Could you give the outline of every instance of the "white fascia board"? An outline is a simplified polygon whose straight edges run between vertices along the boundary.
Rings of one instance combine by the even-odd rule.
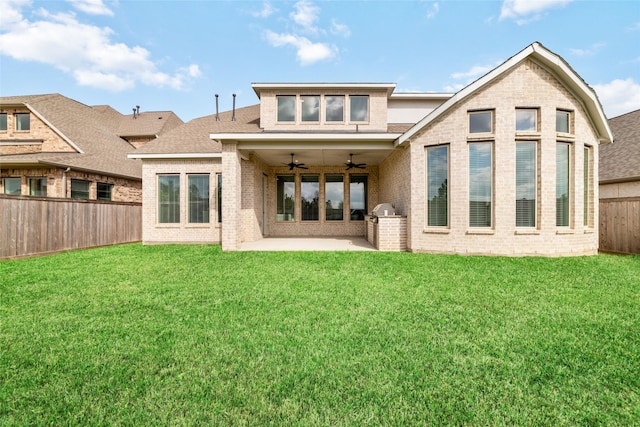
[[[403,134],[399,133],[333,133],[329,134],[299,133],[255,133],[249,134],[227,133],[220,133],[218,134],[210,134],[210,139],[218,141],[228,140],[241,142],[250,141],[298,141],[302,142],[311,141],[394,141]]]
[[[455,93],[444,93],[422,92],[399,92],[393,93],[390,97],[392,100],[399,99],[434,100],[445,99],[451,98]]]
[[[78,153],[85,154],[85,152],[63,133],[51,123],[35,109],[27,103],[23,104],[32,112],[42,121],[56,133],[66,142],[74,148]]]
[[[372,151],[381,150],[391,150],[395,147],[393,141],[380,141],[376,142],[370,141],[299,141],[292,142],[276,141],[265,142],[250,141],[238,143],[238,149],[247,150],[298,150],[302,149],[307,150],[349,150],[347,149]]]
[[[328,89],[336,89],[345,90],[354,89],[358,90],[373,89],[384,89],[390,95],[396,88],[396,83],[314,83],[264,83],[256,82],[251,84],[254,91],[260,98],[260,92],[265,89],[276,90],[300,90],[309,89],[313,90]]]
[[[159,153],[153,154],[134,153],[126,155],[128,158],[133,159],[182,159],[205,158],[221,158],[223,154],[219,153]]]

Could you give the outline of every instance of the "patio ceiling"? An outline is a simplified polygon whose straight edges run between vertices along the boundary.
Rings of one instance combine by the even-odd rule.
[[[349,160],[349,156],[352,152],[354,163],[365,163],[370,166],[378,165],[393,151],[393,146],[389,143],[390,146],[373,149],[369,149],[360,147],[330,148],[295,147],[281,148],[243,149],[240,145],[239,150],[246,154],[254,154],[270,166],[283,166],[291,161],[291,153],[293,153],[295,160],[308,166],[341,166]]]

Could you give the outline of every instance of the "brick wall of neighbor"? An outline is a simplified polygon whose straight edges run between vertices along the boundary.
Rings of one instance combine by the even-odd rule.
[[[260,126],[268,131],[332,130],[341,131],[353,131],[357,129],[361,131],[387,131],[387,90],[364,92],[360,90],[337,89],[335,90],[311,90],[307,91],[287,90],[265,90],[261,92],[260,113]],[[277,123],[277,95],[321,95],[321,110],[319,123],[308,123],[300,121],[300,112],[298,107],[298,116],[295,123]],[[324,122],[323,95],[369,95],[369,123],[349,123],[349,115],[348,96],[345,99],[345,123]],[[299,106],[299,97],[297,101]]]
[[[297,171],[289,171],[288,167],[269,168],[268,181],[267,218],[267,228],[270,236],[365,236],[365,224],[363,220],[353,222],[349,218],[349,211],[348,176],[350,172],[345,171],[344,166],[324,167],[311,167],[307,170]],[[320,175],[320,186],[319,205],[323,207],[325,202],[324,187],[324,178],[325,174],[338,175],[343,175],[345,184],[344,199],[345,210],[343,221],[326,221],[321,208],[318,221],[301,221],[300,204],[300,174]],[[289,222],[276,222],[276,175],[296,175],[296,202],[295,221]],[[379,203],[378,186],[378,166],[369,166],[352,174],[354,175],[368,175],[368,206],[366,210],[370,211]]]
[[[7,114],[7,131],[0,131],[0,155],[23,154],[38,152],[76,152],[76,150],[71,146],[34,114],[30,114],[30,130],[26,131],[16,131],[15,118],[12,107],[11,112]],[[22,109],[18,108],[15,112],[22,113],[30,112],[26,108]],[[41,142],[28,143],[21,140],[43,140]],[[20,140],[22,142],[12,143],[8,142],[12,140]]]
[[[579,102],[548,72],[533,61],[528,60],[469,98],[413,138],[410,145],[412,162],[412,208],[410,213],[409,230],[410,236],[409,251],[472,254],[532,255],[561,256],[595,254],[598,248],[598,211],[593,209],[593,226],[583,226],[583,144],[593,145],[594,165],[598,164],[598,142],[587,115]],[[469,229],[468,224],[468,124],[467,111],[475,109],[495,109],[495,126],[493,168],[493,227],[487,230]],[[539,186],[537,226],[535,230],[515,228],[515,107],[535,107],[540,109],[540,133],[520,135],[524,140],[539,140]],[[426,228],[425,146],[449,143],[450,149],[449,176],[449,227],[445,229]],[[571,189],[570,228],[558,228],[555,224],[555,202],[556,144],[559,140],[572,142],[570,170]],[[574,136],[557,135],[555,129],[556,108],[574,111]],[[598,184],[593,186],[593,201],[597,207]],[[591,182],[598,183],[597,169]]]
[[[640,180],[636,181],[618,183],[604,184],[599,185],[600,197],[602,199],[622,198],[635,197],[640,197]]]
[[[123,202],[133,202],[140,203],[142,200],[142,182],[138,180],[119,178],[92,173],[88,173],[74,170],[65,173],[65,169],[57,168],[9,168],[0,170],[0,177],[21,177],[21,185],[22,195],[29,195],[28,178],[37,177],[47,177],[47,197],[53,197],[58,198],[71,197],[71,179],[78,179],[90,181],[90,193],[89,198],[93,200],[97,199],[97,182],[112,184],[112,201]],[[0,193],[4,193],[4,189],[2,180],[0,180]],[[65,190],[65,179],[66,181],[66,193]]]
[[[143,216],[142,233],[143,243],[147,244],[164,243],[219,243],[221,239],[221,228],[217,220],[217,178],[216,174],[222,172],[221,159],[207,159],[205,160],[145,160],[143,164],[143,180],[144,184],[142,202]],[[157,176],[161,174],[180,174],[180,224],[157,224]],[[187,174],[210,174],[210,224],[189,224],[187,206]]]

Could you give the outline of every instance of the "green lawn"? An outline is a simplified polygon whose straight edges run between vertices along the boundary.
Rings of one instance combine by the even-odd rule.
[[[221,253],[219,246],[145,246],[134,244],[65,253],[44,257],[0,262],[0,425],[315,425],[640,425],[640,257],[606,255],[562,259],[481,257],[365,252],[319,253],[255,252]]]

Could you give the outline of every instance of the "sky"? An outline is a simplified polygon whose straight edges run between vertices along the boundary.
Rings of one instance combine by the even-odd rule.
[[[215,113],[215,94],[219,94],[219,111],[230,110],[236,93],[236,108],[260,102],[250,86],[255,82],[331,82],[396,83],[396,92],[456,92],[537,40],[561,57],[595,90],[609,118],[640,109],[640,1],[548,0],[458,1],[403,0],[373,1],[335,1],[103,0],[0,0],[0,96],[58,93],[88,105],[109,105],[126,115],[138,104],[141,111],[172,111],[185,121]]]

